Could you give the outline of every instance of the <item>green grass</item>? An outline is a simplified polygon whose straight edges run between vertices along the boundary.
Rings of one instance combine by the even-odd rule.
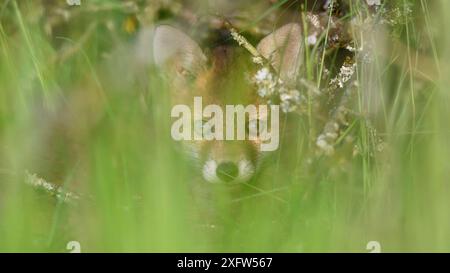
[[[133,80],[133,65],[117,47],[134,43],[136,33],[126,33],[121,26],[131,12],[117,1],[101,1],[78,8],[81,13],[49,34],[44,26],[56,15],[51,11],[58,5],[65,9],[64,3],[44,7],[34,1],[11,1],[0,7],[0,252],[65,252],[68,241],[79,241],[83,252],[105,251],[110,252],[245,251],[265,252],[365,252],[368,241],[379,241],[383,251],[417,251],[450,252],[450,124],[449,67],[445,60],[449,59],[450,37],[444,26],[450,25],[448,0],[394,1],[398,4],[414,3],[410,21],[389,28],[391,32],[385,36],[388,47],[400,39],[408,50],[389,52],[383,57],[377,47],[370,63],[361,64],[356,75],[357,83],[349,105],[351,119],[337,140],[334,156],[318,155],[315,143],[325,121],[314,115],[313,106],[302,116],[283,117],[286,124],[280,149],[269,161],[266,167],[230,205],[220,191],[212,202],[223,219],[223,226],[210,227],[192,219],[196,212],[195,202],[203,197],[192,198],[192,182],[197,180],[192,162],[181,157],[170,137],[170,105],[167,87],[153,67],[145,72],[149,83],[147,87]],[[67,204],[26,184],[27,171],[80,195],[79,201]],[[307,52],[307,79],[322,88],[325,80],[314,76],[324,74],[325,55],[314,49]],[[415,59],[421,47],[425,47],[435,72],[418,68]],[[250,29],[281,9],[283,5],[277,4],[249,20]],[[364,8],[358,4],[350,6],[351,15],[365,14]],[[321,113],[330,113],[334,105],[322,103]],[[413,70],[419,70],[432,76],[430,80],[425,80]],[[102,3],[108,8],[92,11],[92,5]],[[155,18],[147,14],[146,22],[155,22]]]

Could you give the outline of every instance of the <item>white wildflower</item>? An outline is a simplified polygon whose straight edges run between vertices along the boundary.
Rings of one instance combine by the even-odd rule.
[[[257,92],[259,96],[264,97],[262,98],[268,97],[274,94],[277,85],[277,81],[275,80],[275,76],[272,74],[268,68],[265,67],[259,70],[258,70],[253,80],[256,83],[258,90]]]
[[[327,155],[331,155],[334,154],[334,147],[327,142],[326,137],[326,136],[322,134],[318,137],[316,142],[316,146]]]
[[[257,71],[252,80],[256,84],[257,88],[257,93],[259,96],[268,100],[270,104],[275,95],[279,99],[281,108],[284,113],[295,111],[299,105],[301,101],[301,97],[299,91],[293,88],[288,88],[282,80],[277,76],[272,73],[266,66]]]
[[[256,75],[255,76],[255,80],[258,82],[256,83],[261,82],[265,80],[271,80],[271,76],[272,76],[268,68],[263,68],[259,70],[258,71]]]
[[[381,4],[381,0],[366,0],[366,3],[370,6],[375,6],[373,5],[377,6],[380,6]]]
[[[317,42],[317,34],[315,33],[313,34],[308,36],[307,39],[307,44],[310,45],[315,45]]]
[[[356,48],[350,45],[348,45],[347,44],[346,49],[351,52],[356,52],[357,51]]]
[[[272,93],[269,89],[265,88],[259,88],[261,89],[257,89],[259,90],[257,91],[259,96],[265,98],[263,97],[267,97]]]
[[[324,153],[329,156],[333,154],[334,152],[334,144],[336,141],[339,135],[339,125],[338,123],[334,121],[329,121],[325,126],[322,134],[319,135],[316,141],[316,146]]]
[[[330,81],[331,86],[332,85],[336,85],[340,88],[343,88],[345,84],[346,83],[350,80],[355,72],[356,68],[356,63],[351,64],[345,63],[344,63],[340,69],[340,71],[338,75]]]
[[[293,90],[284,91],[280,91],[280,98],[281,102],[280,104],[282,111],[286,113],[295,111],[297,108],[300,102],[300,92],[297,90],[293,89]]]

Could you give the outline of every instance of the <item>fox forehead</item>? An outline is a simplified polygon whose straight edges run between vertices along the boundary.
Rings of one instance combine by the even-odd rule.
[[[213,49],[207,56],[208,62],[197,74],[193,83],[189,84],[181,83],[183,86],[179,87],[186,89],[184,94],[191,98],[195,96],[202,96],[204,104],[215,104],[220,106],[241,104],[246,105],[250,104],[259,105],[259,98],[255,89],[251,81],[251,76],[256,71],[255,66],[249,63],[250,57],[237,48],[230,46],[220,46]]]

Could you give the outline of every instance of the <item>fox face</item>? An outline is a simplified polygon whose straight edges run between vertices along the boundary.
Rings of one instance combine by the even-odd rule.
[[[218,30],[222,38],[215,43],[213,47],[203,50],[200,45],[183,32],[171,26],[162,25],[155,28],[153,40],[153,58],[157,66],[161,68],[165,73],[169,82],[172,105],[182,104],[194,108],[194,98],[201,98],[203,105],[217,105],[225,111],[228,105],[253,106],[256,111],[245,113],[245,132],[246,136],[255,127],[261,128],[262,124],[270,124],[271,127],[280,125],[277,119],[275,124],[266,121],[270,120],[270,112],[258,111],[265,103],[258,95],[255,88],[249,79],[255,74],[258,68],[252,61],[250,53],[233,41],[229,32],[222,30]],[[252,178],[258,171],[270,152],[265,152],[261,149],[262,139],[258,136],[241,140],[204,140],[182,140],[183,149],[189,156],[195,160],[204,180],[213,183],[234,183],[245,182]],[[269,61],[273,68],[283,80],[290,80],[294,78],[301,62],[301,30],[298,24],[287,24],[261,40],[257,47],[260,54]],[[208,138],[208,134],[213,134],[217,128],[208,127],[208,122],[202,117],[193,118],[192,131]]]

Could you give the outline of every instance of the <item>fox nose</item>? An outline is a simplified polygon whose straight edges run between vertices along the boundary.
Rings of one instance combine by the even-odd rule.
[[[236,179],[239,174],[239,170],[237,166],[237,165],[232,162],[224,162],[220,164],[219,164],[216,169],[216,174],[219,179],[225,182],[230,182]]]

